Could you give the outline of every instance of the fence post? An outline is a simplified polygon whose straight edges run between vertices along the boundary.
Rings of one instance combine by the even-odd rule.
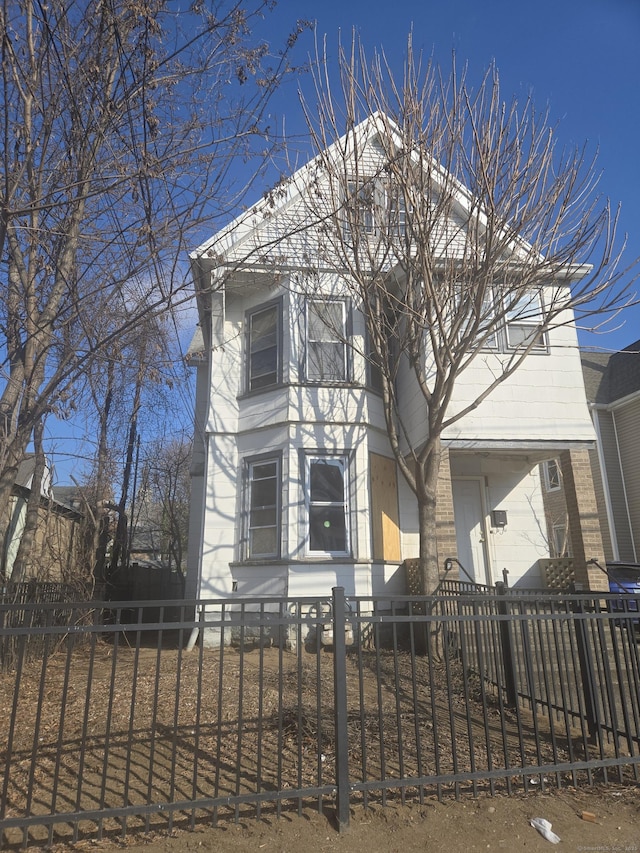
[[[337,797],[336,796],[336,818],[338,831],[342,833],[348,829],[350,820],[349,803],[350,798],[349,781],[348,749],[347,705],[346,652],[345,630],[346,626],[346,608],[344,588],[336,587],[332,589],[333,599],[334,681],[334,710],[336,759],[335,757]]]
[[[585,706],[585,713],[589,734],[593,743],[597,743],[598,721],[595,687],[593,676],[593,662],[588,641],[586,623],[583,618],[577,618],[573,620],[576,634],[576,639]],[[577,598],[571,600],[571,609],[574,614],[579,617],[585,612],[582,600]],[[571,583],[570,592],[579,594],[583,589],[581,584]]]
[[[500,632],[502,655],[505,679],[506,699],[506,705],[515,708],[517,704],[516,671],[515,658],[510,628],[510,620],[504,619],[500,621]],[[496,582],[495,586],[498,594],[498,613],[502,616],[508,616],[507,602],[504,598],[508,591],[507,586],[505,582]]]

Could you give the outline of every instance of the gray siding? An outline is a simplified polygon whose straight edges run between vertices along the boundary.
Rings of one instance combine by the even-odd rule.
[[[594,489],[600,522],[601,533],[606,561],[614,560],[611,532],[608,521],[604,488],[597,451],[594,449],[589,451],[589,457],[591,466]]]
[[[599,425],[604,461],[615,530],[615,537],[617,541],[620,560],[635,560],[634,551],[627,511],[622,473],[620,467],[615,429],[613,416],[610,412],[598,411],[596,415]]]
[[[614,414],[622,467],[622,471],[627,497],[629,514],[631,522],[631,534],[637,550],[640,540],[640,399],[637,399],[616,410]],[[638,554],[632,552],[627,559],[638,559]]]

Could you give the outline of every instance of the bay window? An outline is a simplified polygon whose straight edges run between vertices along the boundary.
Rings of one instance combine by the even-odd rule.
[[[279,456],[248,461],[247,468],[247,557],[252,559],[257,558],[277,558],[280,553],[280,531],[281,509],[280,505],[281,483],[281,461]]]
[[[307,458],[307,497],[306,506],[308,525],[308,553],[313,554],[348,554],[350,549],[349,538],[348,509],[347,456],[315,456]]]
[[[307,344],[306,377],[309,382],[341,382],[347,380],[346,319],[346,304],[341,300],[310,300],[307,304]]]
[[[271,387],[280,383],[281,379],[281,306],[279,302],[258,308],[248,313],[246,325],[247,333],[247,387],[250,392]]]

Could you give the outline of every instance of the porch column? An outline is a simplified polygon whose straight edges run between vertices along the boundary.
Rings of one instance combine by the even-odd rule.
[[[448,449],[443,449],[437,488],[436,523],[436,532],[439,574],[442,578],[444,571],[444,561],[449,557],[457,558],[457,551],[450,463],[450,453]]]
[[[594,559],[603,567],[605,562],[598,512],[588,451],[581,449],[561,451],[560,459],[573,555],[575,581],[584,585],[587,589],[604,591],[608,590],[608,580],[606,575],[595,566],[587,565],[587,561]]]

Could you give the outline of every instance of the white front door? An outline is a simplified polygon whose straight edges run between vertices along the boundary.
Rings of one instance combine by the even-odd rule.
[[[480,478],[452,479],[452,485],[457,548],[459,561],[467,573],[460,571],[460,581],[469,580],[469,576],[478,584],[491,584],[492,580],[487,565],[484,503],[482,497],[483,482]]]

